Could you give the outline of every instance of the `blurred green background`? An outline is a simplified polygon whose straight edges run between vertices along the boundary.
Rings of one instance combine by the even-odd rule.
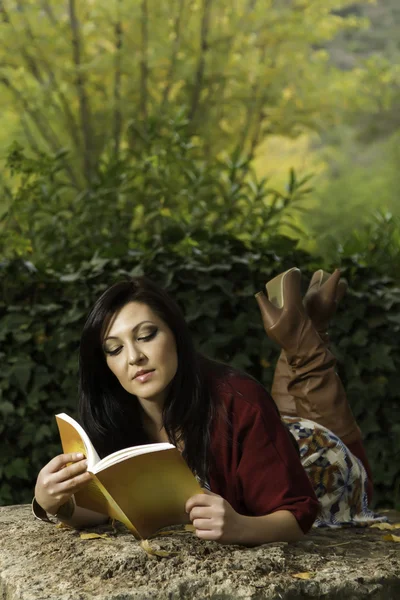
[[[400,185],[400,6],[396,0],[356,3],[346,0],[5,0],[0,5],[0,286],[0,356],[3,367],[0,374],[0,503],[29,501],[37,471],[59,447],[53,415],[60,410],[74,411],[76,400],[76,362],[80,331],[90,303],[107,285],[122,275],[145,272],[166,285],[182,304],[201,350],[246,369],[270,386],[277,349],[265,339],[252,296],[273,275],[294,265],[302,267],[305,286],[314,269],[342,267],[351,287],[331,331],[333,343],[354,412],[359,419],[376,477],[376,506],[400,506],[399,326]]]

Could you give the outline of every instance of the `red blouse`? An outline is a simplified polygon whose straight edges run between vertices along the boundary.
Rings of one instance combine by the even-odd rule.
[[[319,504],[309,480],[287,430],[281,421],[274,402],[266,390],[257,381],[240,374],[226,376],[213,384],[213,393],[218,395],[221,407],[211,430],[211,460],[209,474],[210,489],[225,498],[238,513],[251,516],[262,516],[278,510],[288,510],[294,515],[304,533],[310,529],[317,515]]]

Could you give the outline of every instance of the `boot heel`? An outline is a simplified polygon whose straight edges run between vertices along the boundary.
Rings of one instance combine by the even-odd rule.
[[[327,342],[327,331],[329,323],[336,311],[337,305],[343,297],[347,289],[347,282],[340,278],[340,272],[337,268],[332,275],[320,269],[313,274],[307,291],[304,297],[303,302],[305,308],[315,327],[323,339]]]
[[[285,279],[288,274],[294,271],[300,271],[295,266],[285,272],[281,273],[266,284],[266,289],[269,301],[277,307],[279,308],[283,308],[283,288]]]
[[[308,289],[310,290],[314,288],[315,287],[318,289],[330,278],[331,274],[321,269],[317,271],[316,271],[313,276]]]

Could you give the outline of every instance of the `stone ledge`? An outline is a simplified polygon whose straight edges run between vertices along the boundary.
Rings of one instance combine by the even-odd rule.
[[[398,600],[400,596],[400,544],[383,540],[384,532],[374,529],[314,530],[302,541],[295,544],[278,543],[250,549],[201,541],[189,533],[159,536],[149,541],[152,547],[174,553],[165,558],[148,555],[130,533],[122,527],[96,529],[108,535],[106,539],[82,540],[79,532],[46,524],[35,520],[31,515],[29,505],[0,507],[0,600],[175,600],[188,598],[192,600],[215,599],[261,600],[278,599],[284,600],[311,599],[338,600],[367,598],[371,600]],[[292,576],[304,572],[311,573],[312,579],[302,580]],[[400,522],[400,513],[388,515],[392,522]]]

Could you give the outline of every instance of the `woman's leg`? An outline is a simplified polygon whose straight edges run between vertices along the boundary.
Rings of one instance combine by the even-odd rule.
[[[291,377],[291,373],[289,365],[288,365],[285,352],[282,349],[277,362],[275,368],[271,391],[271,394],[277,406],[281,416],[297,416],[297,410],[294,397],[288,392],[288,387]]]
[[[369,524],[380,518],[367,508],[370,502],[370,480],[362,463],[334,433],[315,422],[304,418],[290,417],[284,416],[283,421],[296,440],[299,447],[301,462],[309,477],[320,504],[320,509],[315,526],[327,526]]]
[[[371,484],[370,496],[372,492],[371,470],[362,443],[361,433],[350,408],[343,386],[335,370],[336,360],[327,345],[326,329],[328,320],[335,311],[337,301],[344,289],[338,291],[340,276],[338,270],[321,285],[313,285],[313,279],[310,286],[311,292],[306,300],[307,313],[304,308],[300,291],[300,272],[296,269],[292,269],[267,284],[268,301],[262,293],[256,296],[260,307],[266,331],[269,336],[280,344],[284,351],[288,368],[287,391],[294,399],[297,415],[302,418],[317,422],[336,434],[362,462],[368,474]],[[308,317],[307,312],[313,313],[313,321]]]
[[[303,300],[303,305],[315,328],[323,341],[328,345],[329,341],[328,332],[329,323],[335,312],[338,304],[343,297],[347,289],[347,282],[341,278],[334,286],[323,287],[332,275],[322,270],[317,270],[313,275]],[[297,416],[297,411],[295,399],[289,392],[288,388],[291,378],[291,370],[286,358],[285,350],[282,350],[276,364],[272,386],[271,393],[281,415],[292,416]]]

